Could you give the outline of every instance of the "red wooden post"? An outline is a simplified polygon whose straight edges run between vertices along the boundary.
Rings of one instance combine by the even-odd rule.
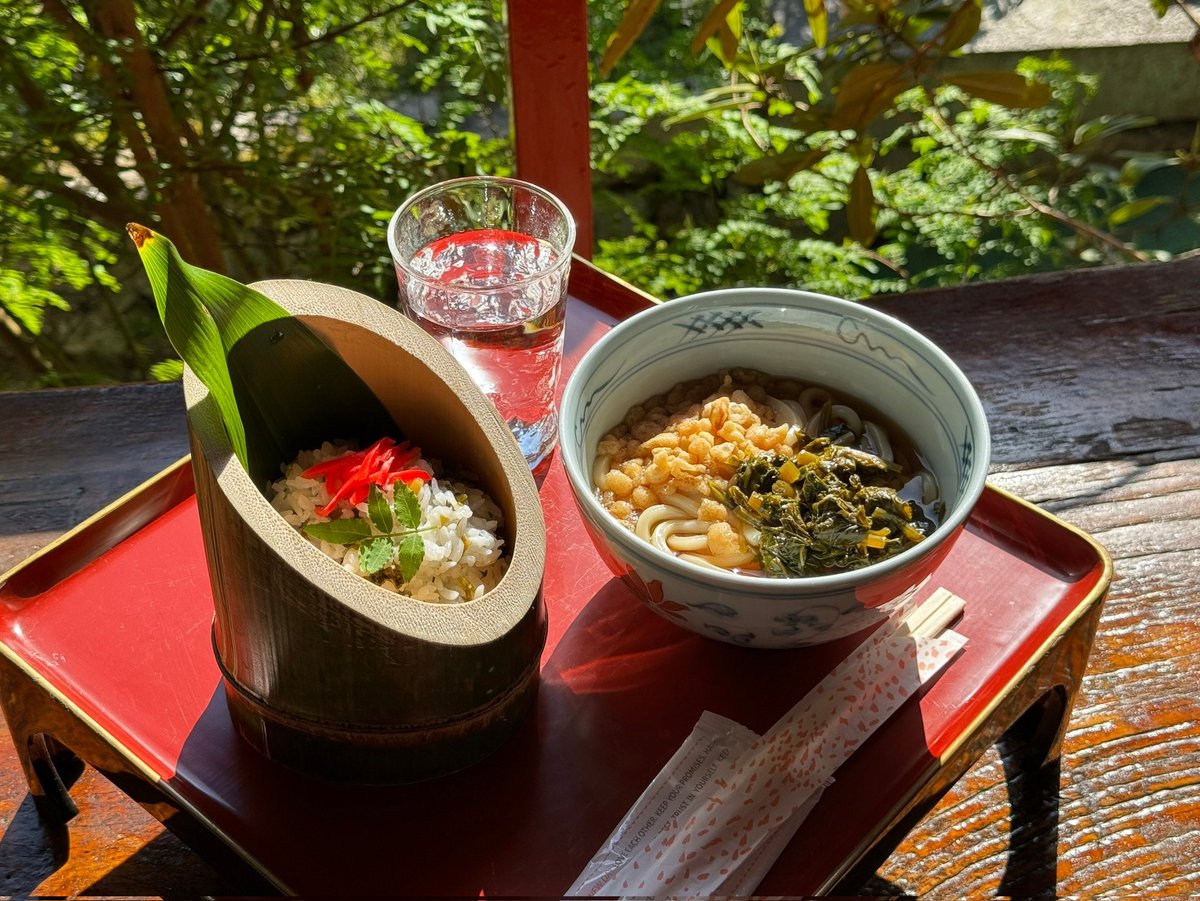
[[[575,218],[578,230],[575,252],[590,259],[592,247],[592,217],[589,124],[589,80],[586,0],[507,0],[511,82],[511,113],[518,177],[546,188],[565,202]]]

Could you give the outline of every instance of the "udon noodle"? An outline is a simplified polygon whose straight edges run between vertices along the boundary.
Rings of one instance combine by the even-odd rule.
[[[599,499],[609,512],[638,536],[662,550],[699,565],[766,575],[798,575],[834,571],[872,562],[921,540],[935,525],[939,508],[936,482],[899,431],[860,404],[831,395],[827,389],[737,368],[679,385],[636,406],[598,444],[591,476]],[[803,524],[797,510],[804,505]]]

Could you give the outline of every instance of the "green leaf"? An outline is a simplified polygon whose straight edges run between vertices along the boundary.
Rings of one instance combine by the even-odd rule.
[[[1155,125],[1157,121],[1154,117],[1148,116],[1120,115],[1104,115],[1088,121],[1080,125],[1076,130],[1072,141],[1076,147],[1092,141],[1102,140],[1130,130],[1134,130]]]
[[[377,573],[389,564],[392,560],[395,550],[394,546],[389,538],[380,536],[364,542],[360,547],[359,565],[363,572],[370,575]]]
[[[1047,105],[1051,98],[1050,87],[1044,83],[1032,80],[1010,71],[978,71],[945,76],[947,82],[980,99],[1012,108],[1035,108]]]
[[[633,44],[644,29],[661,0],[630,0],[621,20],[610,37],[600,64],[600,75],[606,76]]]
[[[1133,153],[1122,166],[1120,171],[1119,182],[1123,187],[1133,188],[1149,173],[1161,168],[1180,165],[1182,161],[1178,156],[1162,153]]]
[[[185,364],[180,360],[174,359],[166,359],[152,365],[149,369],[149,375],[155,380],[161,382],[181,381]]]
[[[1008,128],[988,129],[982,132],[982,136],[999,140],[1036,143],[1049,149],[1056,149],[1059,145],[1058,139],[1054,135],[1047,131],[1039,129],[1024,127],[1012,127]]]
[[[416,529],[420,525],[422,513],[419,501],[415,493],[400,481],[394,484],[394,508],[397,521],[407,529]]]
[[[850,237],[864,247],[869,247],[875,236],[875,202],[868,172],[865,167],[860,165],[856,170],[851,183],[849,199],[846,207]]]
[[[805,10],[815,46],[822,47],[826,45],[828,37],[828,18],[824,0],[804,0]]]
[[[323,523],[311,523],[303,526],[302,531],[308,536],[334,544],[347,545],[358,543],[372,537],[372,532],[370,524],[364,520],[356,518],[334,520]]]
[[[947,53],[960,48],[973,38],[979,30],[981,19],[981,0],[965,0],[950,17],[938,38],[942,51]]]
[[[52,307],[63,310],[70,310],[69,304],[62,298],[52,292],[39,289],[29,284],[24,273],[13,270],[0,269],[0,307],[19,323],[24,330],[36,336],[41,333],[46,309]]]
[[[416,533],[410,533],[404,537],[398,546],[397,561],[404,582],[410,581],[419,569],[424,557],[424,545],[421,536]]]
[[[679,125],[705,118],[715,113],[728,110],[734,110],[744,107],[748,100],[743,97],[736,97],[719,102],[707,103],[697,108],[664,119],[662,124],[665,129],[669,129]]]
[[[734,7],[738,5],[741,0],[719,0],[708,12],[694,35],[691,47],[691,51],[694,56],[699,55],[704,48],[708,39],[715,36]]]
[[[1123,224],[1141,216],[1160,206],[1171,203],[1170,199],[1162,196],[1152,196],[1129,201],[1121,204],[1114,208],[1108,215],[1108,222],[1110,226],[1115,227]]]
[[[369,488],[368,503],[368,516],[378,531],[387,534],[391,533],[393,528],[393,517],[391,508],[383,492],[378,485],[372,483]]]

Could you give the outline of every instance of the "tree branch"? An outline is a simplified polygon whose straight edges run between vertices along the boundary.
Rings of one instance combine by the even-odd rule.
[[[156,49],[161,51],[169,49],[183,37],[193,28],[204,20],[204,14],[212,0],[196,0],[191,11],[185,16],[162,37],[153,43]]]
[[[142,115],[141,123],[153,145],[155,158],[171,167],[164,191],[164,214],[169,205],[180,226],[172,238],[189,242],[193,263],[219,272],[224,270],[223,254],[216,220],[191,169],[184,142],[190,135],[189,127],[180,123],[171,104],[170,95],[154,56],[145,43],[138,22],[133,0],[103,0],[96,9],[95,22],[101,34],[117,42],[117,52],[124,67],[121,84],[127,88]]]
[[[134,158],[135,167],[144,184],[153,192],[157,192],[161,173],[158,160],[133,112],[129,99],[124,90],[127,80],[112,64],[94,34],[75,20],[70,11],[61,0],[43,0],[43,7],[64,30],[68,38],[74,41],[80,50],[94,59],[101,75],[98,84],[108,97],[112,113],[112,125],[123,138]],[[165,229],[170,232],[182,252],[191,257],[192,249],[184,218],[176,215],[174,208],[168,202],[157,205],[156,211]],[[97,34],[103,32],[96,27]]]
[[[412,5],[415,0],[402,0],[383,9],[371,12],[353,21],[331,29],[319,35],[314,36],[289,44],[289,49],[299,51],[330,42],[366,24],[384,18]],[[221,66],[236,63],[261,61],[273,58],[277,51],[264,51],[259,53],[227,56],[210,61],[215,65]]]

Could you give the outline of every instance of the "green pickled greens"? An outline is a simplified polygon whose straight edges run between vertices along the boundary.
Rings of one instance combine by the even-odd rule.
[[[918,505],[899,496],[903,478],[898,467],[869,453],[834,443],[826,437],[815,439],[793,457],[765,454],[742,460],[727,487],[710,483],[712,494],[741,519],[760,532],[759,555],[763,574],[779,577],[809,576],[853,569],[888,558],[924,540],[936,525]]]

